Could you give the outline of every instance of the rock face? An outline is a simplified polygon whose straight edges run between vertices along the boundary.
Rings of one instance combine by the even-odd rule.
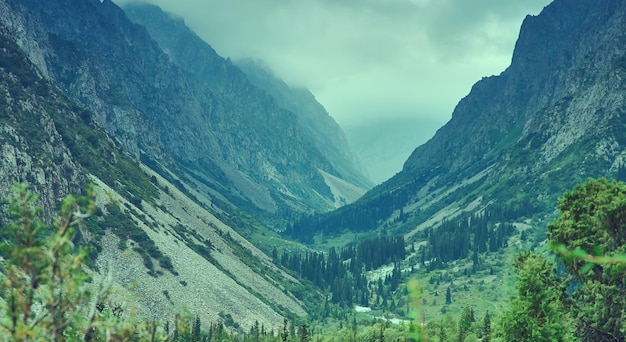
[[[528,16],[523,22],[510,67],[499,75],[483,79],[476,83],[469,94],[458,103],[449,122],[441,128],[431,140],[415,149],[399,174],[372,190],[354,205],[342,209],[333,216],[362,217],[361,213],[384,207],[387,213],[378,218],[378,225],[396,217],[399,211],[412,212],[414,227],[422,227],[425,220],[443,213],[478,210],[493,203],[512,203],[521,199],[533,202],[544,212],[552,212],[559,194],[590,177],[615,177],[623,166],[626,149],[626,31],[626,2],[614,0],[590,1],[578,0],[556,0],[537,16]]]
[[[372,188],[372,183],[363,176],[364,170],[352,153],[344,132],[309,90],[304,88],[294,88],[289,86],[281,80],[276,78],[269,69],[258,62],[250,60],[242,60],[235,62],[253,84],[266,91],[277,100],[280,106],[296,114],[301,125],[308,132],[315,143],[316,147],[336,165],[342,178],[364,189]]]
[[[330,210],[335,207],[336,199],[321,171],[350,182],[341,171],[342,165],[337,165],[319,149],[293,113],[279,106],[273,98],[250,83],[243,73],[226,60],[216,55],[208,45],[197,51],[180,47],[181,56],[166,53],[150,36],[145,28],[131,22],[123,11],[110,1],[80,0],[27,1],[2,0],[2,23],[45,77],[55,83],[79,104],[94,113],[94,121],[128,150],[133,156],[167,167],[221,201],[270,219],[287,217],[295,213]],[[194,70],[184,59],[193,57],[193,53],[209,57]]]
[[[0,106],[0,198],[5,198],[11,191],[11,186],[17,182],[28,182],[32,189],[41,194],[40,204],[46,217],[51,217],[62,199],[69,194],[81,193],[87,183],[81,168],[73,159],[72,155],[57,128],[54,116],[65,116],[68,120],[77,119],[74,109],[58,102],[62,95],[51,91],[46,81],[38,77],[36,68],[26,61],[24,55],[11,41],[5,30],[0,29]]]

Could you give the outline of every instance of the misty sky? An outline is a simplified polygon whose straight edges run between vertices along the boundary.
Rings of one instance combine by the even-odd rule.
[[[500,73],[508,66],[522,21],[527,14],[537,15],[551,0],[247,0],[148,0],[167,11],[182,16],[188,26],[213,46],[220,55],[234,59],[247,57],[262,60],[280,77],[290,84],[309,88],[335,119],[342,125],[352,125],[370,118],[411,116],[444,122],[448,120],[457,102],[468,93],[472,85],[483,77]],[[116,0],[120,5],[130,0]]]

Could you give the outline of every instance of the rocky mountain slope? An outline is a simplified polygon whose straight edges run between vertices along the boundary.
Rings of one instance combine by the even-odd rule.
[[[0,89],[3,95],[0,101],[0,147],[2,154],[0,173],[0,198],[6,199],[14,182],[25,182],[41,196],[39,201],[44,217],[51,218],[65,195],[82,193],[88,182],[95,184],[102,215],[88,220],[77,236],[81,244],[92,246],[93,266],[97,266],[94,280],[117,289],[116,300],[125,312],[136,312],[147,319],[172,320],[175,314],[188,310],[205,322],[225,321],[227,317],[246,327],[257,323],[278,329],[282,324],[284,316],[306,316],[303,304],[284,287],[297,287],[299,282],[273,265],[270,258],[209,212],[210,200],[190,187],[184,187],[184,192],[146,166],[139,163],[117,142],[95,125],[92,113],[79,107],[42,75],[17,45],[7,26],[0,26]]]
[[[557,196],[589,177],[607,176],[615,178],[623,167],[626,153],[626,31],[626,4],[622,1],[610,0],[594,1],[576,0],[572,1],[556,0],[537,16],[528,16],[523,22],[510,67],[499,75],[482,79],[474,85],[470,93],[458,103],[449,122],[440,129],[432,139],[415,149],[399,174],[366,194],[361,200],[332,214],[296,225],[292,236],[309,237],[318,231],[336,232],[342,229],[363,230],[392,225],[399,232],[411,234],[427,227],[439,225],[443,218],[449,218],[464,212],[476,212],[492,205],[513,205],[531,202],[535,213],[550,214],[556,206]],[[353,224],[355,217],[359,220],[358,227]]]
[[[261,98],[271,97],[279,106],[295,114],[300,125],[318,150],[330,161],[337,170],[338,176],[364,189],[371,187],[371,183],[365,178],[350,150],[343,132],[335,121],[307,89],[293,88],[278,79],[266,68],[251,60],[235,61],[233,65],[217,54],[213,49],[186,26],[183,20],[165,12],[153,5],[137,3],[129,3],[123,8],[131,20],[147,28],[151,36],[180,67],[199,78],[215,92],[225,96],[239,96],[232,88],[239,84],[248,81],[260,90],[255,96]]]
[[[351,180],[322,153],[293,113],[279,106],[276,100],[250,83],[245,76],[228,61],[217,57],[214,66],[226,70],[213,85],[176,64],[149,35],[146,29],[129,21],[123,11],[109,1],[28,1],[0,0],[0,88],[4,94],[0,100],[0,194],[4,200],[15,182],[25,182],[39,195],[45,219],[50,220],[65,195],[83,192],[88,183],[96,184],[103,215],[91,219],[81,228],[76,241],[91,246],[95,278],[119,289],[119,301],[127,310],[149,318],[169,319],[175,314],[188,310],[205,322],[235,322],[246,328],[257,322],[270,329],[282,326],[284,317],[307,316],[302,299],[304,285],[275,266],[270,258],[239,234],[252,231],[260,225],[248,214],[253,213],[271,223],[297,213],[329,210],[346,201],[346,194],[360,190],[355,173]],[[285,242],[267,230],[264,238],[285,247]]]
[[[167,168],[215,199],[216,203],[252,212],[270,223],[301,212],[325,211],[336,207],[341,201],[325,181],[324,173],[352,182],[339,171],[346,165],[336,165],[319,149],[293,113],[279,106],[273,98],[250,83],[243,73],[226,60],[216,55],[208,45],[193,51],[204,57],[199,70],[190,70],[187,63],[168,54],[150,36],[145,28],[131,22],[123,11],[110,1],[83,0],[79,1],[57,0],[44,2],[5,0],[0,4],[3,8],[2,22],[44,76],[66,91],[70,98],[94,113],[94,121],[136,157],[140,158],[163,174],[161,167]],[[181,46],[182,53],[190,52]]]
[[[344,179],[365,189],[370,189],[374,185],[363,176],[364,170],[357,158],[352,153],[346,135],[322,105],[316,100],[314,96],[308,89],[291,87],[278,78],[266,67],[259,62],[247,59],[234,62],[243,71],[251,82],[276,98],[280,105],[296,114],[302,126],[308,130],[316,143],[318,149],[325,152],[334,165],[338,165],[338,171]]]

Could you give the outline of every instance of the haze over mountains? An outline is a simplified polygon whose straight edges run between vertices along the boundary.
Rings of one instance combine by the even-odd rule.
[[[49,220],[64,195],[81,192],[88,183],[96,183],[105,215],[83,226],[80,243],[94,247],[93,261],[103,273],[111,271],[114,285],[129,292],[131,305],[147,317],[170,316],[187,308],[207,322],[222,319],[227,315],[249,328],[256,320],[268,327],[282,327],[284,317],[305,317],[312,311],[305,300],[328,301],[328,289],[310,290],[313,285],[279,265],[274,251],[304,251],[341,236],[400,236],[423,247],[422,254],[437,252],[432,239],[438,229],[447,230],[453,220],[487,212],[506,212],[507,222],[493,227],[513,227],[494,244],[493,253],[505,245],[504,238],[522,233],[513,225],[533,217],[544,219],[553,213],[558,195],[589,177],[622,177],[626,152],[626,4],[619,0],[556,0],[539,15],[525,18],[510,66],[499,75],[481,79],[455,109],[451,119],[429,140],[412,151],[400,172],[373,189],[362,168],[348,146],[349,139],[308,90],[291,88],[256,62],[224,59],[186,27],[183,22],[149,5],[129,5],[124,11],[109,0],[0,0],[0,142],[0,194],[7,197],[14,182],[26,182],[41,195],[40,205]],[[459,224],[446,241],[458,241],[463,235]],[[374,139],[373,148],[404,150]],[[467,239],[466,254],[448,259],[465,258],[475,246]],[[364,299],[369,290],[357,289]],[[455,250],[446,244],[441,250]],[[414,266],[407,256],[406,266]]]
[[[619,1],[555,1],[538,16],[528,16],[523,24],[510,67],[497,76],[484,78],[475,84],[470,93],[458,103],[450,121],[441,128],[431,140],[415,149],[399,174],[375,188],[358,201],[322,218],[314,218],[313,222],[304,221],[293,236],[314,235],[316,229],[326,234],[344,229],[357,230],[376,228],[393,221],[402,211],[405,222],[391,225],[399,232],[412,234],[462,213],[472,213],[494,205],[509,205],[529,201],[536,207],[536,213],[549,213],[554,207],[557,197],[567,189],[589,177],[616,177],[623,165],[624,151],[624,29],[624,3]],[[351,223],[353,217],[367,217],[365,228],[362,223],[356,227]],[[372,208],[385,208],[376,212]]]

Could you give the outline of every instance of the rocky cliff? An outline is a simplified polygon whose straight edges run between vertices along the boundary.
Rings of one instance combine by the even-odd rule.
[[[413,232],[439,223],[443,219],[464,212],[474,212],[494,204],[514,204],[521,201],[533,202],[535,213],[547,214],[555,209],[557,196],[589,177],[616,177],[623,166],[626,149],[625,111],[626,105],[625,61],[626,49],[626,3],[617,0],[589,1],[579,0],[571,1],[557,0],[545,8],[540,15],[527,17],[523,22],[510,66],[499,75],[482,79],[474,85],[469,94],[458,103],[449,122],[442,127],[431,140],[415,149],[399,174],[366,194],[360,201],[312,224],[302,225],[311,229],[329,230],[332,222],[348,222],[343,218],[367,216],[369,229],[391,224],[402,214],[404,223],[395,225],[399,232]],[[349,223],[344,223],[342,228],[353,229]],[[374,207],[377,215],[370,215]]]
[[[352,153],[345,134],[341,128],[334,120],[308,89],[292,87],[276,77],[269,69],[260,62],[248,59],[235,62],[253,84],[266,91],[277,100],[280,105],[296,114],[301,125],[308,131],[319,150],[324,152],[338,169],[341,177],[364,189],[372,188],[372,183],[363,176],[363,169],[359,162]]]
[[[240,102],[242,93],[246,94],[247,98],[260,100],[267,105],[271,105],[271,110],[276,110],[275,105],[294,114],[305,135],[332,165],[336,171],[336,176],[361,189],[359,196],[367,189],[371,187],[371,183],[365,178],[347,143],[344,133],[338,125],[308,90],[291,88],[273,75],[269,70],[250,60],[239,61],[234,64],[218,55],[209,44],[203,41],[185,25],[183,20],[165,12],[153,5],[141,4],[128,4],[123,8],[131,20],[147,28],[151,36],[177,65],[207,85],[212,91],[236,105]],[[359,197],[343,194],[343,202],[347,201],[351,202]]]

